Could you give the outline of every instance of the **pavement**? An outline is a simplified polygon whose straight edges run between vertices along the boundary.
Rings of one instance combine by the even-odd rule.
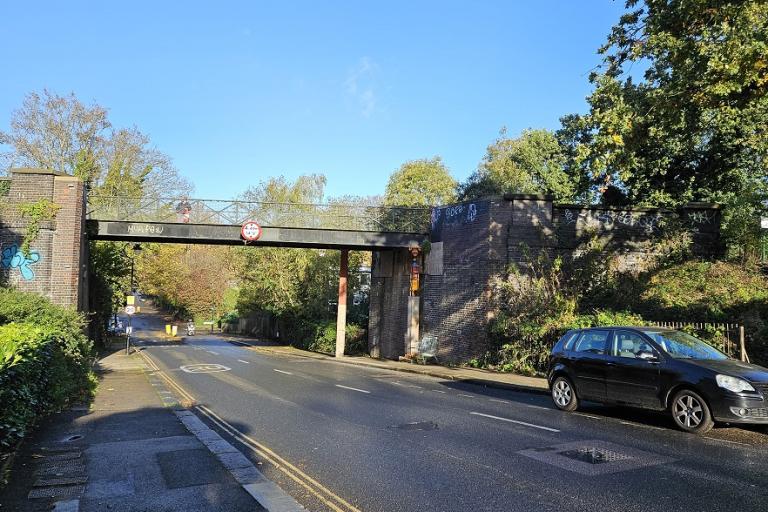
[[[269,481],[236,449],[181,406],[168,389],[164,380],[152,371],[138,352],[126,357],[124,346],[113,349],[98,361],[96,368],[100,381],[92,404],[81,404],[45,419],[17,453],[11,470],[9,483],[0,494],[0,511],[31,511],[54,510],[71,512],[115,510],[124,511],[176,511],[253,510],[294,511],[302,509],[295,501]]]

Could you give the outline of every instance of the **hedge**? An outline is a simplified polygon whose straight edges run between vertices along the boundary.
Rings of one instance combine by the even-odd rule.
[[[69,398],[79,390],[76,377],[72,372],[67,360],[53,331],[28,324],[20,324],[12,323],[0,327],[0,444],[3,450],[14,444],[16,440],[24,436],[27,430],[39,416],[65,405]]]
[[[84,321],[82,316],[75,311],[56,306],[39,296],[10,289],[0,288],[0,452],[5,451],[19,439],[24,436],[39,417],[53,411],[59,410],[69,402],[84,395],[91,387],[90,363],[92,347],[90,340],[83,334]]]
[[[335,353],[336,331],[336,320],[318,320],[286,315],[280,319],[280,328],[283,338],[287,340],[290,345],[302,349],[331,354]],[[346,339],[345,354],[352,355],[366,352],[367,346],[367,331],[359,325],[352,323],[346,323]]]

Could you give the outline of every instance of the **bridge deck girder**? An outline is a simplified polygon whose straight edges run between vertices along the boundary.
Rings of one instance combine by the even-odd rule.
[[[228,245],[244,245],[240,234],[241,226],[235,225],[111,221],[87,219],[88,235],[90,239],[141,242]],[[256,246],[265,246],[326,249],[349,249],[370,250],[407,247],[421,243],[428,235],[424,233],[407,233],[362,231],[263,226],[260,240],[248,244]]]

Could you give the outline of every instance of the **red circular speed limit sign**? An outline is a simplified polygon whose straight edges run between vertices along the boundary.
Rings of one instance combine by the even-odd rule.
[[[255,241],[259,239],[262,233],[262,229],[260,225],[255,221],[250,220],[243,223],[241,229],[241,237],[246,241]]]

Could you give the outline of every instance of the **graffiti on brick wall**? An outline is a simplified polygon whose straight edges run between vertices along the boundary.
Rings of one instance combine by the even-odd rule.
[[[30,266],[39,262],[41,257],[38,251],[30,251],[30,255],[25,255],[21,250],[17,244],[13,244],[2,250],[2,257],[0,261],[0,265],[5,269],[18,269],[23,279],[27,281],[35,280],[35,272]]]
[[[588,215],[588,212],[581,212],[575,213],[569,209],[563,211],[563,218],[566,225],[571,224],[575,224],[580,218],[585,220],[588,224],[592,223],[596,223],[601,227],[609,229],[617,225],[633,228],[640,228],[648,234],[652,234],[658,231],[663,227],[665,220],[661,213],[657,212],[653,214],[643,213],[628,211],[604,211],[599,213],[596,217]]]
[[[431,241],[441,241],[443,228],[456,226],[473,224],[480,216],[484,214],[488,207],[488,203],[483,202],[477,203],[467,203],[452,205],[440,208],[433,208],[431,218]]]
[[[467,224],[475,221],[478,214],[478,207],[474,202],[469,204],[459,204],[446,207],[433,209],[431,221],[434,228],[442,219],[443,225],[456,224]]]
[[[716,220],[716,213],[712,211],[694,211],[689,214],[688,218],[691,223],[695,225],[709,225],[713,224]]]

